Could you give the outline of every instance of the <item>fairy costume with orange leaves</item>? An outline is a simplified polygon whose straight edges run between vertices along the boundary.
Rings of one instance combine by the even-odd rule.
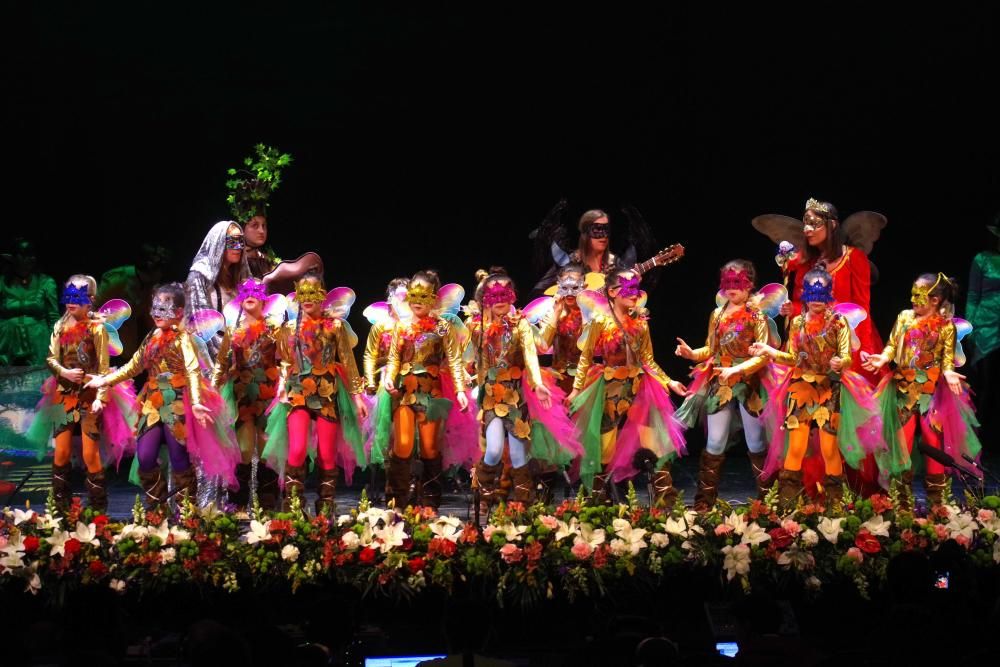
[[[674,409],[669,397],[669,388],[673,382],[655,360],[647,316],[643,307],[646,294],[639,289],[639,276],[631,274],[620,279],[616,276],[606,292],[584,291],[578,299],[584,314],[585,326],[579,342],[581,353],[573,391],[578,394],[571,406],[574,419],[584,436],[584,454],[580,469],[581,480],[596,493],[606,493],[610,484],[637,475],[636,454],[647,449],[655,460],[654,485],[657,501],[671,507],[677,496],[670,471],[672,461],[687,452],[681,426],[674,418]],[[616,313],[611,299],[636,299],[636,307],[623,316]],[[615,297],[608,296],[613,288]]]

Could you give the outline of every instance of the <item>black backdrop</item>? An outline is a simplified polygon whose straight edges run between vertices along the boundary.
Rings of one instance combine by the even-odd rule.
[[[4,33],[4,236],[23,234],[39,242],[42,268],[60,280],[72,272],[100,272],[132,261],[139,242],[158,241],[174,250],[173,277],[180,279],[210,224],[227,216],[223,173],[262,141],[295,156],[271,211],[271,241],[285,257],[316,248],[325,258],[329,285],[348,284],[358,292],[357,327],[362,306],[378,298],[387,279],[430,265],[469,287],[476,267],[503,263],[525,288],[534,281],[527,234],[561,195],[570,199],[572,219],[586,208],[636,204],[655,227],[661,243],[681,241],[689,248],[686,260],[666,271],[650,302],[658,355],[673,374],[684,369],[672,356],[673,336],[702,337],[721,262],[737,255],[755,260],[765,281],[778,279],[771,243],[750,228],[750,218],[765,211],[799,215],[808,196],[832,200],[845,215],[860,208],[882,211],[891,222],[872,255],[883,276],[872,292],[876,324],[884,334],[908,298],[908,284],[918,272],[943,270],[965,281],[971,257],[993,239],[983,229],[1000,204],[996,110],[997,10],[986,3],[939,11],[809,4],[811,10],[760,3],[733,9],[710,3],[629,10],[524,9],[501,3],[478,13],[431,5],[389,10],[362,3],[205,2],[195,5],[144,3],[9,3]]]

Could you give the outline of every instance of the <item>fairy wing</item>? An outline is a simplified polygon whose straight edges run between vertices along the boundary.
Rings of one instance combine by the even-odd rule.
[[[356,298],[354,291],[347,287],[338,287],[329,291],[323,305],[323,310],[329,312],[331,316],[339,319],[346,320],[350,313],[351,308]]]
[[[109,356],[117,356],[121,354],[124,348],[117,330],[132,314],[130,305],[122,299],[110,299],[97,310],[102,317],[108,340]]]
[[[860,341],[856,333],[856,327],[867,318],[867,313],[859,305],[851,303],[845,302],[836,305],[833,310],[844,317],[847,321],[851,329],[852,350],[857,351],[860,347]]]
[[[879,239],[881,232],[887,225],[887,220],[885,216],[879,213],[870,211],[859,211],[848,217],[843,223],[843,228],[848,244],[861,250],[867,255],[871,253],[874,243]]]
[[[203,342],[207,342],[225,328],[225,319],[222,313],[211,309],[203,309],[193,313],[186,319],[186,329]]]
[[[348,337],[349,342],[352,349],[357,345],[359,339],[356,333],[346,319],[340,321],[342,326],[343,326]]]
[[[294,322],[298,317],[299,305],[295,298],[297,293],[293,292],[286,296],[286,312],[285,314],[287,321]]]
[[[778,317],[781,306],[788,301],[788,291],[782,284],[776,283],[770,283],[760,288],[753,297],[754,304],[764,313],[770,318]]]
[[[459,349],[464,351],[468,345],[471,338],[469,330],[465,323],[457,314],[449,313],[442,313],[441,318],[449,322],[455,334]]]
[[[962,339],[972,332],[973,326],[967,320],[960,318],[953,318],[952,320],[956,329],[956,335],[954,357],[954,366],[959,367],[964,366],[967,361],[967,357],[961,343]]]
[[[454,283],[450,283],[441,287],[438,291],[438,298],[436,308],[440,313],[457,314],[461,307],[461,303],[465,295],[465,290],[461,285]]]
[[[238,305],[235,299],[225,305],[222,311],[225,321],[225,325],[230,328],[235,326],[240,314],[241,308],[239,304]]]
[[[543,296],[535,299],[528,304],[522,311],[522,315],[533,325],[537,325],[543,321],[553,310],[555,301],[552,297],[547,296]]]
[[[263,310],[265,319],[274,326],[280,325],[285,321],[288,305],[286,297],[280,294],[272,294],[266,299]]]
[[[586,324],[593,320],[596,316],[601,315],[610,317],[610,305],[607,298],[604,293],[591,290],[583,290],[577,297],[577,302],[581,309],[583,321]]]
[[[368,320],[370,324],[375,325],[384,324],[388,325],[392,320],[391,308],[387,301],[380,301],[369,305],[364,310],[362,314]]]
[[[757,231],[765,235],[774,243],[785,241],[792,243],[795,247],[800,248],[805,246],[804,226],[801,220],[778,214],[766,214],[753,218],[752,225]]]

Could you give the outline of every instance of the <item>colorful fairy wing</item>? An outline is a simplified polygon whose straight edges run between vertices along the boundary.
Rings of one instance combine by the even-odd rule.
[[[441,313],[457,314],[461,306],[462,299],[464,299],[465,291],[463,287],[455,283],[450,283],[441,287],[438,292],[437,310]]]
[[[286,317],[287,306],[288,308],[286,297],[280,294],[272,294],[266,298],[263,310],[265,319],[273,325],[277,326],[283,323]]]
[[[637,299],[636,308],[639,309],[645,308],[648,301],[648,294],[643,290],[641,290]]]
[[[522,311],[522,315],[533,325],[537,325],[543,321],[553,310],[555,301],[552,297],[542,296],[531,301]]]
[[[577,297],[577,302],[581,310],[584,323],[589,323],[598,315],[610,316],[610,305],[606,296],[603,292],[599,292],[591,290],[583,290]]]
[[[856,304],[845,302],[836,305],[833,310],[844,317],[847,321],[851,329],[852,350],[857,351],[860,347],[860,341],[856,333],[856,327],[867,318],[867,313],[861,307]]]
[[[954,356],[954,367],[963,367],[968,360],[961,343],[962,339],[972,332],[973,327],[968,321],[961,318],[953,318],[952,320],[956,329],[956,336]]]
[[[372,325],[376,325],[389,322],[392,318],[391,312],[391,308],[388,302],[384,301],[380,301],[369,305],[364,309],[362,314]]]
[[[465,350],[469,343],[471,336],[469,329],[464,322],[458,315],[450,313],[442,313],[441,317],[449,322],[455,334],[458,345],[460,350]]]
[[[101,306],[98,310],[99,314],[103,317],[104,324],[111,329],[117,331],[121,326],[132,314],[132,310],[129,304],[125,301],[121,299],[111,299]]]
[[[329,291],[323,305],[323,310],[329,312],[333,317],[344,320],[348,318],[351,308],[355,301],[356,297],[354,291],[347,287],[338,287]]]
[[[211,340],[217,333],[225,328],[225,319],[221,312],[210,309],[203,309],[193,313],[187,318],[186,325],[188,331],[204,342]]]
[[[722,290],[720,290],[715,294],[715,299],[716,307],[720,308],[724,306],[729,302]]]
[[[224,317],[226,326],[230,328],[235,326],[240,314],[241,307],[235,299],[225,305],[222,312]]]
[[[341,325],[344,327],[347,334],[350,345],[352,349],[357,345],[359,339],[356,333],[346,319],[341,320]]]
[[[293,322],[298,318],[299,304],[295,299],[296,293],[292,292],[286,296],[286,310],[285,317],[287,321]]]
[[[782,341],[777,324],[773,318],[767,316],[767,320],[769,332],[769,337],[768,344],[777,349],[781,349]]]
[[[781,306],[788,301],[788,291],[782,284],[776,283],[770,283],[760,288],[754,296],[753,300],[757,307],[770,318],[778,317]]]
[[[109,326],[105,325],[108,341],[109,356],[117,356],[121,354],[124,348],[117,330],[114,329]]]

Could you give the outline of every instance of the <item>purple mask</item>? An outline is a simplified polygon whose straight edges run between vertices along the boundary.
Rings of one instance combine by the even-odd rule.
[[[247,278],[239,287],[237,297],[237,301],[241,303],[248,298],[253,298],[263,302],[267,297],[267,290],[265,285],[261,282],[253,278]]]
[[[509,283],[494,283],[485,289],[483,293],[483,303],[485,307],[491,307],[497,304],[504,303],[514,304],[516,300],[516,293]]]
[[[91,305],[92,303],[86,286],[79,287],[73,284],[69,284],[64,287],[60,300],[60,304],[65,305],[69,304],[82,305]]]
[[[802,301],[805,303],[816,302],[829,303],[834,301],[832,283],[825,283],[819,279],[804,285],[802,296]]]
[[[640,296],[641,292],[640,286],[641,278],[637,276],[629,278],[623,278],[621,281],[617,298],[637,298]]]

